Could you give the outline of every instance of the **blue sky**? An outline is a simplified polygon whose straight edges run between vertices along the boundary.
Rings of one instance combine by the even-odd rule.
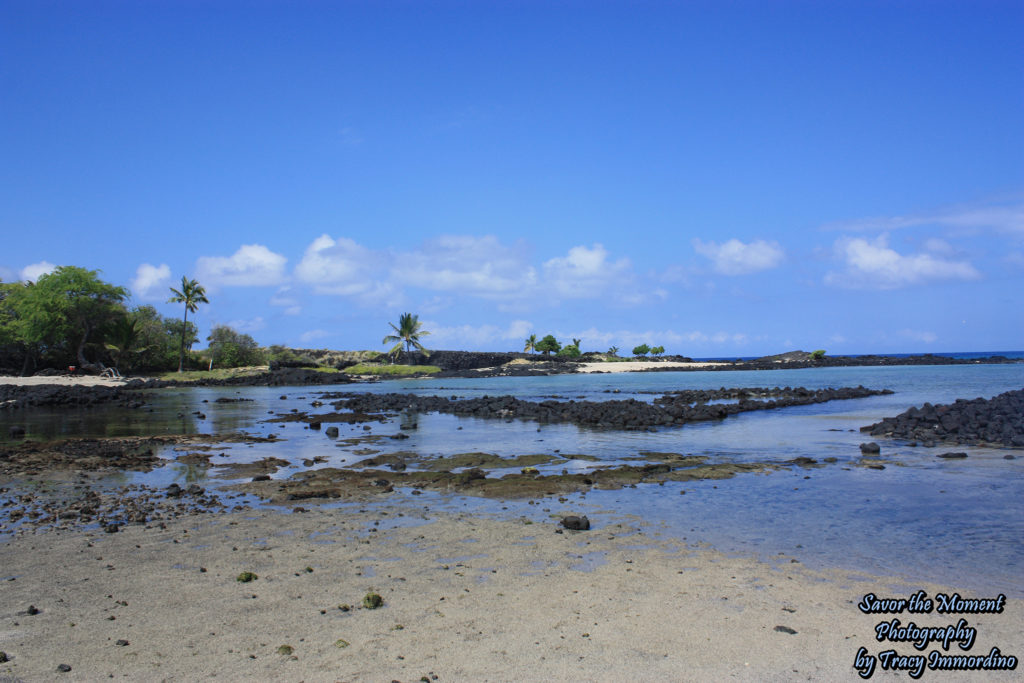
[[[379,349],[389,321],[410,310],[425,320],[430,348],[520,350],[529,333],[583,338],[582,350],[628,349],[642,341],[694,357],[768,354],[799,348],[841,353],[1014,350],[1024,348],[1024,6],[1019,2],[198,2],[0,2],[0,279],[31,279],[55,265],[83,265],[132,290],[132,301],[175,315],[168,288],[186,274],[206,285],[211,302],[197,316],[204,338],[213,324],[230,324],[266,345]]]

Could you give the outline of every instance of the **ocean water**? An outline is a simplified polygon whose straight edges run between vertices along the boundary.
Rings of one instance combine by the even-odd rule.
[[[837,567],[867,574],[900,577],[906,582],[933,581],[977,594],[994,591],[1024,597],[1024,450],[959,447],[922,448],[880,439],[885,470],[858,468],[859,444],[869,439],[858,428],[926,402],[937,404],[1024,388],[1024,364],[1022,365],[901,366],[760,371],[605,374],[517,378],[402,380],[334,387],[179,389],[152,393],[153,412],[106,408],[0,415],[0,435],[13,423],[24,424],[33,438],[164,433],[212,433],[239,430],[258,435],[276,434],[281,443],[226,444],[213,464],[253,461],[271,455],[293,463],[273,476],[286,477],[305,468],[303,459],[324,458],[323,466],[351,465],[375,452],[408,451],[437,456],[480,451],[507,456],[547,452],[570,460],[543,469],[579,471],[628,461],[644,450],[707,456],[710,462],[783,462],[800,456],[837,461],[820,468],[786,467],[768,474],[742,474],[728,480],[656,484],[542,500],[539,505],[430,493],[413,498],[400,489],[394,496],[417,505],[547,521],[562,513],[588,513],[596,527],[634,517],[643,519],[649,531],[688,544],[708,543],[721,551],[789,563],[791,558],[814,568]],[[291,411],[330,412],[333,406],[310,407],[323,391],[405,392],[449,396],[513,395],[523,399],[600,400],[631,398],[650,400],[670,390],[768,386],[820,388],[859,385],[896,392],[891,395],[743,414],[722,420],[650,432],[611,431],[519,421],[483,420],[445,415],[421,415],[409,439],[398,441],[384,438],[398,431],[398,420],[372,424],[370,433],[360,425],[342,425],[338,442],[299,423],[268,423],[274,415]],[[216,479],[218,470],[173,463],[149,473],[118,478],[156,485]],[[935,457],[952,449],[969,453],[965,460],[946,460]],[[250,398],[250,402],[215,404],[219,396]],[[597,457],[599,462],[571,458],[573,453]]]

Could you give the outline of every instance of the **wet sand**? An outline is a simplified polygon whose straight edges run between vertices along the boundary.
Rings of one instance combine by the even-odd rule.
[[[427,512],[421,508],[392,506],[361,512],[314,508],[305,513],[243,512],[175,520],[161,527],[127,526],[117,533],[74,531],[20,535],[1,547],[0,648],[10,660],[0,665],[0,674],[26,680],[182,680],[393,681],[543,681],[860,680],[852,665],[860,646],[875,655],[886,648],[917,655],[911,643],[876,643],[874,626],[887,617],[934,627],[958,622],[956,615],[865,615],[855,607],[867,593],[904,599],[921,589],[934,596],[942,587],[833,572],[815,573],[782,556],[772,565],[659,539],[657,528],[629,518],[583,532],[557,532],[555,521],[530,524]],[[1024,649],[1024,600],[1009,600],[1002,614],[961,615],[979,632],[970,654],[987,654],[993,646],[1018,657]],[[1019,672],[925,672],[942,680],[1014,680]],[[384,598],[382,608],[364,609],[362,600],[371,590]],[[247,584],[236,580],[243,571],[258,576]]]

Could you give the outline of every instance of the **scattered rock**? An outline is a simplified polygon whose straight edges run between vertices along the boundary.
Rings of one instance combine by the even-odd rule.
[[[381,607],[383,604],[383,599],[379,594],[372,592],[365,594],[362,603],[364,608],[372,610]]]
[[[589,519],[585,516],[581,517],[577,516],[566,516],[560,522],[560,524],[567,529],[581,531],[589,530],[591,528]]]
[[[945,453],[939,454],[936,457],[946,459],[965,459],[968,457],[967,453],[961,452],[949,452]]]
[[[797,634],[797,631],[789,627],[782,625],[778,625],[774,627],[774,631],[782,633],[791,634]]]
[[[252,581],[258,579],[258,575],[250,571],[246,571],[241,573],[237,576],[236,581],[244,583],[247,583]]]

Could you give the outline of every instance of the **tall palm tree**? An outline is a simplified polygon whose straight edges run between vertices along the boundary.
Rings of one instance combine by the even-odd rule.
[[[524,352],[537,352],[536,345],[538,342],[537,335],[532,333],[525,341]]]
[[[185,335],[188,312],[197,313],[199,303],[209,303],[205,293],[205,289],[195,280],[190,280],[183,275],[181,289],[170,288],[174,296],[167,301],[171,303],[185,303],[185,312],[183,318],[183,323],[178,372],[182,372],[185,350]]]
[[[609,355],[613,357],[617,357],[617,356],[619,349],[617,346],[613,346],[611,347],[610,347],[607,353]]]
[[[404,313],[400,316],[398,327],[393,323],[388,323],[396,334],[389,334],[383,338],[382,344],[398,342],[387,354],[393,358],[397,356],[404,343],[407,352],[414,348],[428,355],[429,353],[418,339],[431,333],[421,330],[422,323],[418,320],[418,316],[410,313]]]
[[[581,341],[581,339],[572,338],[572,345],[576,347],[578,349],[580,345]]]

